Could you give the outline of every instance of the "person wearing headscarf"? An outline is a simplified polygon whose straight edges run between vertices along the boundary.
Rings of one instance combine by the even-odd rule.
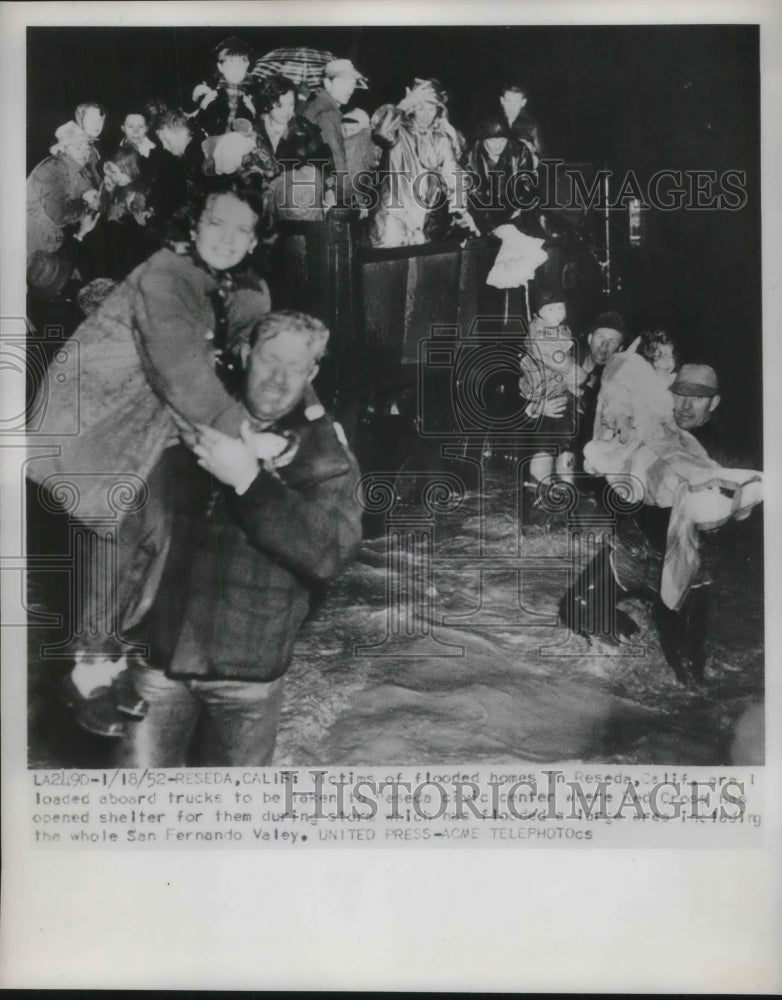
[[[74,112],[74,121],[87,135],[90,145],[90,154],[87,169],[97,187],[100,185],[102,173],[100,164],[102,157],[100,145],[100,139],[106,120],[106,112],[102,105],[95,102],[85,102],[78,105]]]
[[[56,141],[50,150],[50,155],[35,167],[27,179],[27,264],[37,251],[64,259],[69,255],[69,236],[80,230],[83,223],[90,219],[99,208],[99,193],[86,169],[90,159],[91,151],[89,137],[75,122],[71,121],[59,127],[55,134]],[[35,291],[35,282],[31,283],[31,291]]]
[[[375,246],[388,247],[421,244],[445,237],[452,221],[478,234],[478,229],[461,201],[466,186],[459,184],[461,143],[447,116],[447,95],[439,80],[416,79],[404,98],[395,106],[384,106],[375,113],[373,138],[385,151],[378,208],[370,222],[370,240]]]

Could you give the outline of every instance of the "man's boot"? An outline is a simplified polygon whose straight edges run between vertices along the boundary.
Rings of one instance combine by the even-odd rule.
[[[559,605],[559,621],[568,628],[591,642],[592,638],[599,638],[614,644],[627,640],[638,631],[638,627],[631,617],[617,607],[617,601],[622,592],[616,583],[610,563],[610,549],[604,544],[561,599]]]
[[[661,647],[667,662],[672,669],[678,681],[688,687],[690,683],[690,677],[685,658],[683,654],[686,627],[685,616],[680,612],[673,611],[665,606],[659,598],[654,605],[653,615],[660,641]]]
[[[699,684],[703,684],[707,656],[706,651],[706,642],[711,601],[711,589],[709,585],[702,585],[691,591],[682,610],[685,617],[685,635],[684,652],[685,664],[693,680]]]

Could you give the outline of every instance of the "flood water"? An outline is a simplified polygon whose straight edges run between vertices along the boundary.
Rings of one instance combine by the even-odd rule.
[[[647,601],[636,597],[621,604],[640,627],[632,646],[618,648],[595,637],[591,644],[556,624],[556,607],[568,584],[573,528],[566,512],[548,514],[522,526],[514,462],[489,469],[461,458],[452,460],[375,477],[364,485],[368,535],[354,564],[340,577],[300,634],[287,682],[287,692],[274,763],[278,765],[379,765],[582,761],[612,763],[727,764],[734,723],[743,710],[764,697],[762,511],[756,510],[747,522],[724,529],[717,545],[706,683],[700,688],[681,687],[663,658]],[[32,767],[107,766],[106,742],[79,731],[56,702],[56,684],[69,664],[37,661],[38,642],[52,639],[41,629],[30,629],[30,763]],[[46,580],[31,579],[35,607],[46,606]]]

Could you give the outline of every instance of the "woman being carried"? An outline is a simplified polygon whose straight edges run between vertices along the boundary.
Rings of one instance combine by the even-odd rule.
[[[674,418],[674,402],[670,387],[670,363],[659,364],[661,353],[676,361],[671,351],[659,352],[661,342],[648,338],[641,346],[655,360],[651,361],[631,350],[614,356],[606,365],[597,404],[593,438],[584,448],[585,471],[604,477],[646,504],[671,509],[660,591],[665,606],[677,610],[684,601],[700,564],[698,531],[715,529],[731,519],[743,519],[762,499],[762,474],[746,469],[725,468],[716,463],[692,434],[678,426]]]
[[[85,580],[95,626],[84,628],[75,671],[66,681],[66,697],[83,727],[104,735],[121,736],[121,725],[112,718],[113,700],[124,698],[130,715],[139,710],[127,692],[110,691],[108,685],[122,671],[123,634],[144,615],[154,595],[167,546],[169,513],[166,484],[159,479],[159,460],[181,425],[203,423],[238,438],[245,413],[235,394],[241,369],[237,352],[254,321],[271,309],[267,286],[253,268],[251,256],[259,241],[263,212],[257,193],[237,178],[218,179],[195,201],[187,231],[135,269],[76,331],[80,362],[78,390],[51,380],[40,390],[45,398],[45,419],[33,443],[56,445],[57,455],[35,458],[28,463],[29,477],[54,493],[73,476],[80,476],[77,516],[82,519],[107,516],[107,498],[121,487],[142,492],[145,502],[119,515],[118,538],[96,536],[96,544],[117,551],[107,555],[119,569],[114,586],[94,573]],[[72,437],[59,436],[61,426],[72,422],[75,414],[80,432]]]

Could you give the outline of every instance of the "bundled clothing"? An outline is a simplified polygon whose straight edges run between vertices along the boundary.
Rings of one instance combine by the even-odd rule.
[[[302,115],[319,128],[323,140],[330,149],[333,166],[340,180],[337,193],[340,201],[346,201],[351,191],[351,185],[348,178],[348,166],[342,129],[342,117],[339,103],[322,87],[309,96],[302,109]]]
[[[143,641],[150,646],[150,663],[174,678],[271,682],[285,673],[290,665],[294,641],[309,610],[312,594],[339,572],[356,551],[361,537],[361,512],[354,496],[359,474],[355,460],[322,407],[302,404],[267,430],[296,438],[292,461],[272,472],[264,467],[244,494],[214,483],[207,512],[175,524],[171,553],[156,601],[144,625]],[[190,504],[191,490],[186,489],[182,502]],[[180,545],[178,530],[185,531]]]
[[[517,211],[518,205],[528,186],[523,177],[518,176],[520,172],[534,170],[534,160],[529,147],[525,144],[510,139],[496,161],[490,157],[481,139],[475,142],[462,161],[464,169],[471,173],[474,179],[468,197],[469,211],[482,233],[488,233],[511,220]]]
[[[89,210],[83,198],[84,193],[97,187],[90,173],[65,152],[60,152],[46,158],[35,167],[27,179],[27,260],[37,250],[53,253],[60,251],[66,241],[68,227],[75,226]]]
[[[214,271],[190,254],[163,248],[134,270],[80,326],[73,337],[79,346],[79,392],[71,385],[48,384],[46,416],[35,441],[43,444],[50,434],[61,455],[31,462],[30,473],[39,483],[50,474],[110,469],[145,477],[151,470],[176,427],[169,413],[169,406],[190,423],[201,422],[238,437],[243,410],[215,372],[215,351],[232,353],[259,317],[269,311],[270,301],[266,283],[249,270],[234,275]],[[79,434],[62,440],[56,436],[59,426],[71,425],[74,409],[79,407]]]
[[[422,244],[445,236],[450,227],[449,210],[464,211],[467,206],[458,203],[461,146],[457,134],[443,113],[428,127],[418,127],[412,115],[390,106],[380,112],[373,133],[374,141],[386,150],[383,167],[388,173],[381,181],[379,207],[371,219],[370,240],[374,245],[391,247]]]
[[[536,119],[523,110],[521,110],[514,120],[508,123],[509,128],[513,136],[518,142],[522,142],[528,145],[538,159],[542,154],[542,147],[539,127]]]
[[[33,442],[52,445],[55,454],[33,458],[28,465],[28,477],[50,489],[75,478],[79,486],[78,518],[106,518],[108,498],[117,483],[147,492],[147,502],[138,509],[123,506],[116,515],[119,529],[117,564],[123,567],[116,599],[110,588],[99,596],[101,607],[110,606],[124,626],[135,616],[130,609],[140,603],[138,579],[152,578],[166,547],[165,497],[156,496],[155,470],[162,453],[179,432],[170,410],[191,423],[203,422],[236,437],[245,412],[232,393],[239,373],[235,351],[259,317],[271,308],[266,284],[250,271],[234,274],[214,272],[193,254],[163,249],[133,271],[73,334],[79,351],[78,386],[52,380],[42,387],[45,415]],[[65,437],[60,429],[76,425],[79,433]]]
[[[145,136],[143,140],[137,144],[125,139],[120,143],[120,150],[134,150],[138,155],[138,159],[140,174],[139,190],[146,195],[152,188],[164,154],[162,149]]]
[[[169,449],[161,464],[168,467],[175,508],[171,543],[156,599],[132,637],[148,648],[147,662],[130,664],[130,682],[149,704],[147,718],[129,727],[114,764],[118,766],[261,766],[271,764],[287,671],[300,627],[327,581],[337,575],[356,551],[361,538],[361,512],[355,496],[359,471],[341,432],[318,406],[301,401],[294,411],[277,421],[270,430],[295,440],[293,455],[283,467],[261,468],[247,490],[240,495],[207,477],[184,448]],[[190,748],[197,732],[199,748]]]
[[[176,156],[166,151],[161,154],[156,172],[153,178],[147,194],[147,207],[153,214],[148,224],[158,241],[158,245],[162,245],[165,228],[174,214],[193,200],[194,191],[203,181],[204,154],[198,137],[194,134],[181,157]]]
[[[216,87],[216,96],[193,114],[193,119],[206,136],[220,135],[231,130],[235,119],[244,118],[253,121],[256,113],[251,93],[254,80],[250,77],[246,77],[239,84],[233,84],[221,78]]]
[[[242,162],[242,172],[257,174],[268,187],[268,196],[272,217],[293,218],[322,218],[324,180],[333,168],[332,152],[322,135],[318,126],[303,115],[295,114],[277,138],[276,150],[268,133],[262,115],[257,122],[256,147]]]
[[[586,471],[630,486],[646,504],[670,509],[660,587],[662,601],[669,609],[681,608],[697,575],[700,564],[698,531],[716,528],[733,519],[743,519],[762,499],[762,475],[751,470],[724,468],[712,459],[694,435],[678,428],[673,418],[673,397],[650,364],[637,354],[625,352],[614,356],[606,366],[598,399],[593,439],[584,449]]]
[[[265,157],[269,173],[266,180],[271,180],[285,170],[290,170],[310,164],[314,164],[322,168],[332,163],[332,152],[318,125],[302,114],[296,114],[289,121],[280,135],[275,149],[266,129],[262,115],[256,123],[257,147]]]

